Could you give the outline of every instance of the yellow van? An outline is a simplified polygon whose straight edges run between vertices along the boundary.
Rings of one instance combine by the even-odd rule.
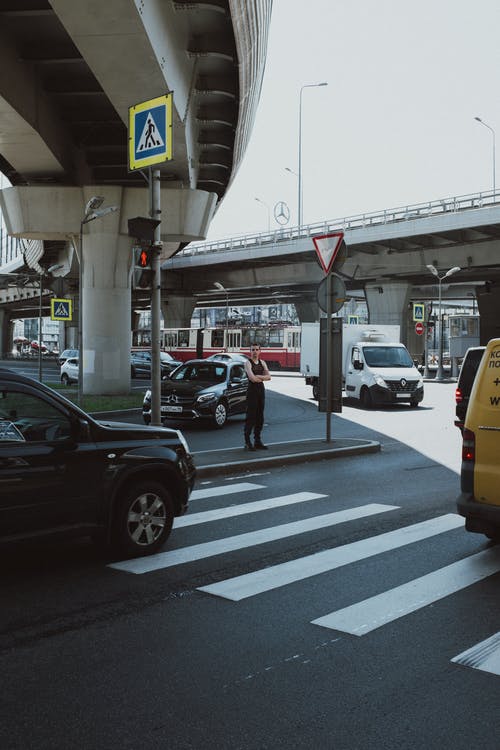
[[[476,375],[467,410],[463,432],[461,479],[461,493],[457,501],[458,512],[466,518],[466,530],[484,534],[491,539],[500,541],[500,339],[491,339],[487,345]]]

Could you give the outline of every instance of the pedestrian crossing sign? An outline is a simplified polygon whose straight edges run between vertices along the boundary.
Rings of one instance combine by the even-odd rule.
[[[63,299],[53,298],[50,300],[51,304],[51,320],[58,321],[72,321],[72,300],[68,299]]]
[[[413,322],[425,322],[425,307],[423,303],[413,303]]]
[[[129,108],[129,144],[128,153],[129,171],[133,171],[164,162],[172,159],[172,116],[173,94],[171,93],[137,104]]]

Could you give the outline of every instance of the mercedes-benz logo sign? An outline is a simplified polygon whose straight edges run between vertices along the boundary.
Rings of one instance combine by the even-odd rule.
[[[287,204],[283,201],[279,201],[274,207],[274,215],[275,219],[279,224],[284,225],[288,223],[290,219],[290,210]]]
[[[174,394],[167,397],[166,400],[167,403],[174,403],[174,404],[178,402],[178,397]]]

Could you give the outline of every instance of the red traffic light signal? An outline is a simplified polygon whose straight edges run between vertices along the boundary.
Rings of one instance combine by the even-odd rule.
[[[136,267],[143,269],[151,268],[151,250],[144,248],[140,248],[142,249],[137,249],[136,262]]]
[[[138,288],[143,289],[151,287],[153,275],[152,265],[152,258],[153,250],[150,248],[135,248],[134,251],[135,256],[134,259],[134,288]]]

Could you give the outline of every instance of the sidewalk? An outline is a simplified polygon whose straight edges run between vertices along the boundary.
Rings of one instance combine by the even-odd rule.
[[[380,451],[380,443],[371,440],[353,439],[335,439],[328,443],[324,439],[303,440],[277,443],[268,443],[268,450],[247,451],[242,447],[193,452],[198,478],[230,473],[311,461],[336,458]]]

